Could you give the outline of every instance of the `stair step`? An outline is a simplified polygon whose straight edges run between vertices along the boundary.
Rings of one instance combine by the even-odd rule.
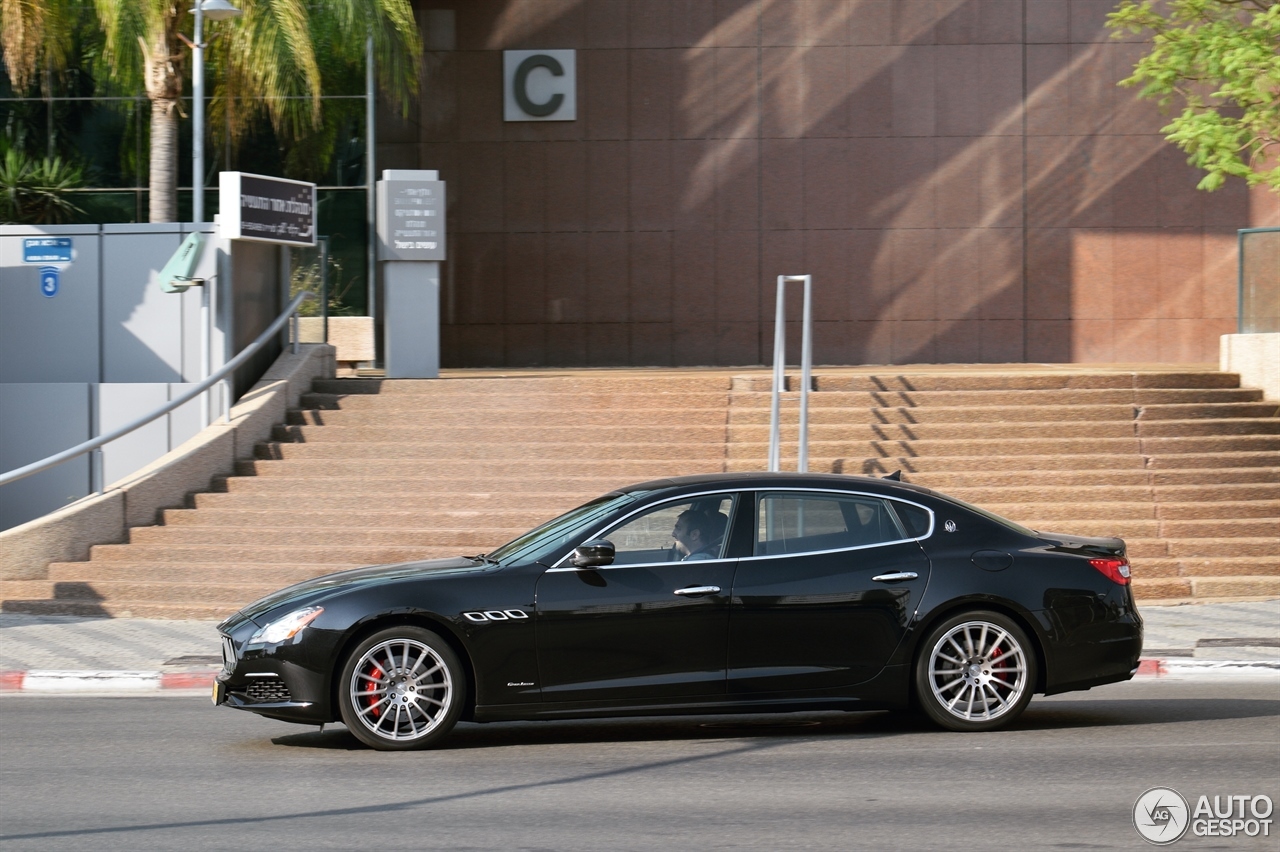
[[[232,611],[281,589],[281,584],[272,582],[258,583],[190,583],[167,581],[147,582],[143,581],[122,580],[67,583],[55,583],[54,600],[96,602],[106,600],[130,600],[145,603],[219,605],[230,607]]]
[[[687,460],[702,461],[723,456],[721,443],[642,443],[592,444],[586,449],[581,441],[563,444],[509,443],[498,446],[461,441],[443,442],[420,441],[411,443],[301,444],[266,442],[257,445],[255,452],[257,459],[282,460],[339,459],[350,461],[362,460],[431,459],[447,458],[452,461],[493,459],[496,449],[508,460],[569,461],[614,458],[634,460],[653,460],[659,463],[669,463]]]
[[[342,528],[419,529],[423,526],[424,512],[399,509],[371,511],[366,509],[301,509],[277,506],[270,509],[249,510],[226,508],[177,509],[163,510],[164,526],[266,527],[264,528],[331,526]],[[457,531],[484,535],[508,533],[503,542],[532,528],[533,524],[514,527],[484,528],[468,522]],[[538,523],[560,514],[553,509],[545,514]],[[442,533],[449,528],[439,527]]]
[[[198,544],[221,545],[263,544],[278,545],[327,545],[429,547],[459,546],[474,540],[492,541],[506,534],[506,541],[520,534],[504,527],[456,528],[366,528],[302,526],[254,526],[234,527],[207,525],[179,525],[136,528],[131,531],[130,544],[174,545]]]
[[[1074,390],[922,391],[908,390],[810,393],[809,398],[810,409],[837,408],[920,408],[948,407],[1084,405],[1131,405],[1135,406],[1240,403],[1259,402],[1263,399],[1261,390],[1234,388],[1216,389],[1090,389]],[[770,408],[771,396],[770,392],[744,392],[735,390],[731,395],[734,407],[742,410]],[[799,393],[789,392],[780,396],[789,408],[798,404]]]
[[[665,393],[720,390],[728,392],[733,377],[726,373],[703,373],[692,376],[667,373],[644,376],[629,372],[624,374],[590,376],[578,375],[512,376],[499,373],[486,377],[427,379],[374,379],[368,378],[316,379],[312,386],[312,393],[345,395],[362,394],[386,397],[402,394],[414,395],[481,394],[508,396],[524,394],[575,394],[584,392]]]
[[[1140,578],[1210,576],[1231,576],[1250,575],[1265,576],[1280,575],[1280,557],[1166,557],[1131,558],[1133,577]]]
[[[418,404],[399,409],[347,407],[346,403],[341,410],[291,410],[287,415],[287,423],[291,425],[342,426],[416,426],[426,424],[439,427],[462,428],[501,426],[515,428],[540,428],[550,425],[572,425],[575,429],[636,425],[636,409],[592,409],[560,406],[538,409],[479,410],[471,408],[436,408],[425,410]],[[726,418],[724,403],[714,408],[668,407],[654,409],[645,419],[666,426],[723,426]],[[571,420],[566,413],[567,409],[572,411]]]
[[[616,490],[618,479],[595,476],[544,478],[502,477],[486,480],[475,477],[433,477],[422,478],[391,476],[354,479],[332,476],[278,477],[230,476],[214,479],[214,490],[218,493],[259,494],[284,494],[305,491],[352,495],[385,492],[413,492],[447,497],[456,495],[460,500],[511,500],[521,502],[547,499],[567,495],[582,495],[582,500]]]
[[[64,563],[51,566],[51,579],[65,587],[63,598],[85,597],[93,589],[93,594],[102,594],[99,584],[113,582],[160,583],[172,582],[190,584],[208,583],[259,586],[274,584],[273,591],[305,580],[362,566],[257,564],[251,565],[229,563],[212,566],[176,567],[170,563]],[[75,583],[87,584],[87,590],[77,592],[74,588]]]
[[[255,562],[264,564],[285,563],[312,563],[318,566],[335,564],[374,565],[399,563],[429,558],[427,550],[421,547],[373,546],[300,546],[260,544],[218,546],[188,545],[119,544],[115,545],[97,545],[91,548],[91,561],[195,563]],[[495,547],[503,542],[493,542]]]
[[[1147,461],[1147,467],[1152,469],[1223,468],[1238,468],[1254,466],[1271,468],[1276,466],[1277,456],[1275,451],[1219,452],[1187,452],[1179,454],[1162,454],[1152,455]]]
[[[445,426],[427,421],[416,425],[312,426],[276,426],[273,431],[274,441],[312,443],[333,442],[381,444],[407,442],[435,447],[456,443],[499,446],[491,449],[505,450],[509,445],[530,444],[546,445],[571,444],[581,455],[584,430],[580,425],[563,425],[535,427],[498,425],[478,426]],[[593,445],[654,444],[683,444],[713,446],[717,455],[721,454],[725,433],[723,424],[702,426],[653,424],[636,425],[592,427],[590,434]]]
[[[1059,523],[1064,520],[1108,519],[1156,519],[1156,513],[1153,503],[1140,501],[1037,503],[1000,503],[988,502],[981,508],[1035,529],[1046,529],[1045,522]]]
[[[809,425],[809,437],[812,452],[815,445],[828,442],[913,441],[927,440],[938,441],[981,438],[990,439],[1136,438],[1136,428],[1133,420],[1110,421],[1004,422],[994,424],[956,423],[924,423],[888,424],[869,422],[856,422]],[[767,444],[770,432],[768,422],[750,425],[732,424],[728,427],[728,439],[735,444]],[[782,441],[793,444],[798,440],[798,426],[784,423],[779,431]],[[720,440],[724,440],[724,428],[720,427]]]
[[[236,605],[168,602],[164,603],[129,601],[105,601],[34,599],[30,600],[5,600],[0,607],[0,612],[20,614],[54,616],[172,619],[220,621],[234,614],[238,609]]]
[[[1066,487],[1051,485],[1036,485],[950,488],[945,493],[958,499],[981,505],[998,502],[1060,502],[1066,499],[1082,502],[1109,501],[1138,501],[1168,503],[1196,501],[1272,501],[1276,507],[1280,507],[1280,484],[1264,483],[1246,483],[1242,484],[1212,484],[1152,487],[1145,485],[1111,486],[1107,485]]]
[[[1280,541],[1280,516],[1255,519],[1210,519],[1173,521],[1161,520],[1159,531],[1161,536],[1170,539],[1239,538],[1272,538]]]
[[[907,481],[948,493],[957,492],[960,488],[1023,486],[1033,483],[1044,486],[1107,486],[1120,487],[1149,486],[1158,487],[1207,484],[1262,483],[1280,484],[1280,468],[1259,468],[1232,469],[1144,470],[1014,471],[930,472],[906,476]]]
[[[1014,390],[1160,388],[1235,388],[1239,386],[1239,374],[1212,371],[1088,372],[981,372],[967,368],[962,372],[912,373],[857,375],[816,374],[814,388],[821,392],[880,390]],[[752,390],[770,390],[769,377],[743,377],[741,382],[735,380],[734,389],[752,382],[766,381],[763,386],[752,385]]]
[[[50,579],[44,580],[0,580],[0,601],[12,599],[42,598],[51,596],[53,592],[53,584]]]
[[[1111,455],[1059,455],[922,457],[918,456],[848,457],[833,459],[832,464],[836,471],[850,474],[879,476],[901,470],[909,478],[916,473],[951,472],[1014,471],[1032,476],[1041,471],[1143,470],[1145,465],[1142,457],[1135,454]],[[727,461],[730,470],[760,469],[744,458]],[[815,460],[811,458],[811,469],[817,469],[814,464]]]
[[[1274,417],[1242,418],[1229,419],[1171,420],[1137,421],[1138,435],[1142,438],[1167,437],[1184,437],[1222,435],[1273,435],[1280,434],[1280,418]]]
[[[275,495],[255,495],[232,493],[208,493],[196,495],[195,511],[206,509],[227,509],[245,511],[272,511],[296,515],[322,511],[339,512],[353,510],[365,512],[414,512],[421,523],[411,525],[425,528],[481,526],[528,529],[568,510],[584,501],[554,496],[546,504],[530,503],[510,508],[500,508],[483,504],[476,508],[456,508],[442,502],[438,495],[423,495],[415,493],[369,493],[354,499],[347,495],[312,492],[297,492],[283,502]]]
[[[611,478],[617,483],[636,483],[652,479],[688,474],[721,472],[723,462],[684,460],[673,461],[657,460],[594,460],[571,466],[564,460],[532,459],[520,461],[508,460],[401,460],[336,458],[326,459],[256,460],[237,462],[237,474],[242,475],[301,477],[307,475],[365,477],[400,476],[423,477],[452,477],[470,475],[488,479],[514,473],[525,478],[538,475],[557,476],[577,471]]]
[[[1168,555],[1174,557],[1213,557],[1250,556],[1274,558],[1280,555],[1280,539],[1271,537],[1263,538],[1224,538],[1172,539],[1168,541]]]
[[[1238,518],[1243,519],[1260,519],[1280,517],[1280,501],[1259,499],[1239,502],[1228,501],[1173,503],[1162,503],[1157,506],[1157,516],[1165,521],[1182,521]]]
[[[1280,416],[1280,404],[1263,400],[1258,402],[1156,404],[1140,406],[1137,417],[1141,422],[1167,420],[1188,420],[1202,418],[1220,419],[1225,418],[1264,418]]]

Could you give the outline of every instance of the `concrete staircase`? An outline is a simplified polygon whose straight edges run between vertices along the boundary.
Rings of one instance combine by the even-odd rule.
[[[183,509],[166,510],[161,525],[132,529],[128,544],[94,546],[89,562],[52,564],[48,581],[0,582],[4,612],[214,619],[290,582],[359,565],[482,552],[597,494],[626,483],[668,475],[764,468],[767,452],[769,378],[761,374],[584,372],[574,374],[453,378],[443,381],[320,380],[252,460]],[[1280,596],[1280,415],[1257,391],[1239,389],[1236,376],[1210,372],[1052,371],[921,368],[921,372],[820,371],[811,400],[810,469],[876,475],[903,469],[906,480],[928,485],[1036,528],[1124,537],[1129,541],[1138,595],[1150,599]],[[783,430],[794,468],[795,394],[788,394]]]
[[[238,476],[218,479],[213,492],[194,495],[192,508],[165,510],[162,525],[134,528],[127,544],[95,546],[88,562],[51,564],[48,583],[23,584],[21,601],[0,585],[6,612],[130,615],[136,617],[217,618],[281,586],[325,573],[371,564],[485,552],[590,498],[627,483],[669,475],[721,471],[724,467],[725,425],[730,375],[654,378],[585,374],[568,377],[451,379],[447,381],[390,381],[347,379],[318,381],[270,442],[258,445],[257,460],[241,463]]]
[[[819,376],[810,399],[810,469],[879,475],[902,469],[905,480],[928,486],[1038,529],[1125,537],[1134,569],[1134,590],[1141,600],[1280,596],[1280,412],[1276,403],[1261,401],[1261,391],[1240,388],[1238,376],[1214,372],[985,373],[975,370],[931,374]],[[767,457],[768,379],[738,379],[732,393],[727,467],[731,470],[759,469]],[[785,409],[784,449],[796,446],[796,405]]]

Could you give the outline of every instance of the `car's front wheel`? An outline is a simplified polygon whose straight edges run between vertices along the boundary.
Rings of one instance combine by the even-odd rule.
[[[445,737],[458,720],[466,693],[465,674],[456,654],[440,636],[423,628],[405,625],[384,629],[366,638],[348,655],[341,673],[339,703],[343,722],[354,735],[369,746],[381,750],[406,750],[428,747]]]
[[[1036,681],[1036,659],[1034,650],[1025,632],[1007,616],[994,611],[973,611],[948,618],[932,630],[923,643],[916,662],[915,681],[917,702],[924,713],[942,727],[956,731],[988,731],[1007,725],[1019,716],[1030,702]]]

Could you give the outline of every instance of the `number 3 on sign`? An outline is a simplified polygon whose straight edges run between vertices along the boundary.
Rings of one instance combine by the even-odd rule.
[[[59,271],[57,267],[41,267],[39,271],[40,281],[40,289],[43,296],[50,298],[56,296],[59,290]]]

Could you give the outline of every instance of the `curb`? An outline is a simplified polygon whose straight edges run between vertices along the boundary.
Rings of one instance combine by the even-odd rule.
[[[1156,677],[1186,675],[1206,676],[1235,675],[1280,676],[1280,659],[1231,661],[1182,659],[1141,658],[1134,677]]]
[[[74,670],[70,671],[30,670],[28,671],[0,671],[0,692],[79,693],[150,693],[172,690],[207,690],[211,688],[218,670],[175,672],[147,671],[121,671],[117,670],[99,671]]]

